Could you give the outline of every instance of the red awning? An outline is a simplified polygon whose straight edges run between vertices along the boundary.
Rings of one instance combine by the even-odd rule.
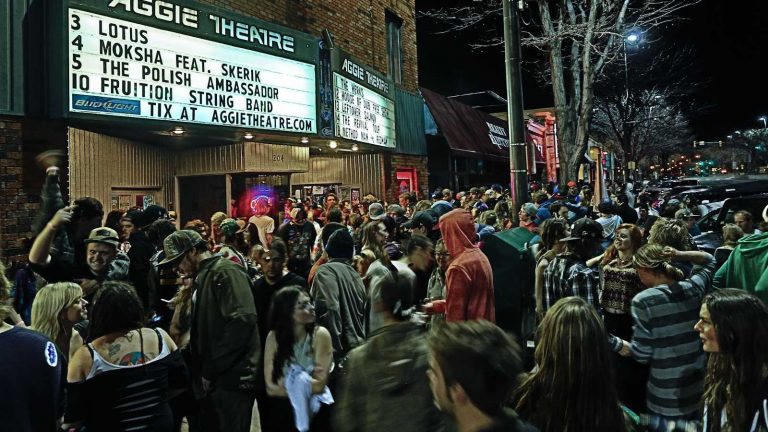
[[[509,136],[506,122],[469,106],[459,103],[422,87],[421,92],[434,119],[452,151],[458,155],[482,159],[509,160]]]

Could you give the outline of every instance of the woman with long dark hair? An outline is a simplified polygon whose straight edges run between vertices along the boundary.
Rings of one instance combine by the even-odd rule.
[[[607,336],[602,320],[595,309],[580,297],[566,297],[558,301],[547,312],[539,328],[540,337],[535,351],[536,371],[526,378],[513,396],[514,406],[520,417],[535,426],[542,432],[621,432],[627,430],[626,421],[619,402],[614,382],[613,361],[609,346],[605,343]]]
[[[701,306],[700,319],[694,326],[702,341],[704,351],[709,354],[704,396],[705,413],[704,418],[704,432],[737,431],[768,431],[768,307],[755,296],[739,289],[722,289],[707,295]]]
[[[275,293],[273,297],[269,316],[270,324],[264,352],[264,374],[267,392],[270,397],[267,409],[268,415],[262,414],[262,430],[275,432],[286,431],[307,430],[300,426],[310,426],[310,431],[327,430],[329,423],[327,404],[333,402],[327,384],[330,371],[332,367],[333,351],[330,334],[327,329],[315,324],[315,310],[310,296],[298,286],[288,286]],[[311,389],[311,397],[317,397],[322,404],[320,413],[300,412],[294,409],[291,402],[296,396],[295,388],[301,381],[308,382]],[[304,401],[304,406],[310,405]]]
[[[65,420],[69,424],[82,424],[90,431],[123,431],[138,430],[171,431],[173,427],[173,418],[168,402],[169,389],[182,388],[186,383],[186,369],[175,343],[163,330],[146,328],[144,324],[145,314],[141,301],[131,285],[121,282],[105,282],[96,295],[93,307],[88,344],[79,348],[73,355],[68,368],[68,391]]]

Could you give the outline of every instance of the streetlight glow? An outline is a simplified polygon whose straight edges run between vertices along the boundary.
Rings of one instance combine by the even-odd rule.
[[[633,43],[637,42],[639,38],[640,37],[636,34],[634,33],[630,33],[626,38],[628,42]]]
[[[768,127],[766,123],[767,121],[766,116],[762,116],[758,118],[758,120],[763,122],[764,126],[764,128]]]

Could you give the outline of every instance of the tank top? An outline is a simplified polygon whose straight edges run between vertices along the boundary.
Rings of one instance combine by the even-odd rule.
[[[160,354],[153,359],[145,363],[133,365],[116,365],[105,360],[98,352],[91,343],[88,344],[88,348],[93,358],[92,366],[86,378],[86,380],[90,379],[99,374],[105,372],[132,368],[144,366],[148,364],[162,359],[170,354],[170,352],[167,345],[163,343],[163,339],[158,330],[155,330],[158,340],[160,350]],[[140,330],[138,331],[141,342],[141,352],[142,358],[144,358],[143,343],[143,332]]]
[[[176,387],[172,384],[179,373],[185,374],[183,362],[178,351],[171,352],[156,329],[160,353],[157,357],[143,364],[120,366],[106,361],[89,343],[87,346],[93,358],[93,364],[86,379],[79,390],[78,408],[82,410],[82,417],[89,432],[108,431],[164,431],[171,432],[173,428],[173,416],[167,401],[168,387]],[[142,358],[143,356],[143,337],[140,330]]]

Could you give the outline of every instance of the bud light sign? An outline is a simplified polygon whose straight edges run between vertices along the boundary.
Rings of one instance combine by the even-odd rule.
[[[94,96],[76,94],[72,94],[72,111],[89,111],[104,112],[116,114],[130,114],[139,115],[141,112],[139,100],[133,100]]]

